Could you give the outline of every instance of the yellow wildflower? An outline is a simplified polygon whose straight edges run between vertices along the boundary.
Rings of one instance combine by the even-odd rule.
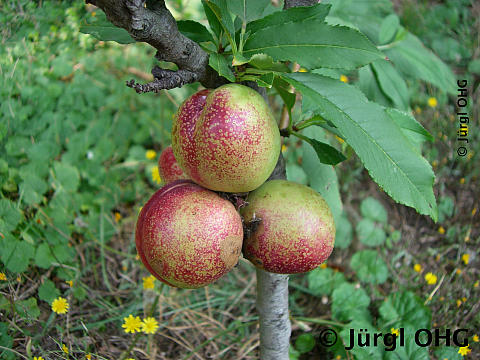
[[[287,146],[284,144],[282,144],[281,150],[283,154],[287,149]]]
[[[321,264],[320,267],[322,269],[323,269],[327,268],[327,264],[325,262]]]
[[[479,287],[479,281],[477,280],[474,284],[475,289],[476,288]]]
[[[442,234],[442,236],[445,232],[445,229],[442,227],[444,226],[440,226],[438,229],[438,233]]]
[[[114,214],[115,222],[117,223],[122,219],[122,215],[119,212],[115,212]]]
[[[159,326],[157,321],[152,317],[148,317],[144,319],[141,325],[142,327],[142,331],[146,334],[154,334],[157,330]]]
[[[124,318],[124,324],[121,326],[126,330],[123,330],[127,333],[132,333],[139,332],[142,322],[138,316],[134,317],[130,314],[129,316]]]
[[[399,329],[391,328],[391,333],[397,336],[401,335],[400,334]]]
[[[342,74],[340,77],[340,81],[346,83],[348,83],[349,80],[348,77]]]
[[[439,166],[438,165],[438,161],[436,160],[435,160],[432,162],[432,166],[435,167]]]
[[[414,110],[416,112],[414,113],[421,114],[422,110],[419,106],[416,106]]]
[[[480,335],[476,334],[472,337],[472,341],[475,342],[479,342],[480,340],[479,336]]]
[[[437,99],[434,97],[430,97],[427,102],[429,106],[433,108],[437,106],[438,104]]]
[[[6,275],[4,274],[6,273],[0,272],[0,280],[2,281],[6,281],[7,279]]]
[[[464,184],[465,182],[465,178],[462,177],[459,181],[460,184]]]
[[[135,257],[136,260],[140,260],[140,257],[137,253]]]
[[[475,208],[472,209],[471,214],[473,216],[476,214],[477,210],[476,206]]]
[[[57,297],[52,303],[51,307],[54,312],[58,314],[64,314],[68,312],[69,306],[68,302],[65,298],[61,297]]]
[[[465,263],[463,264],[468,265],[469,261],[469,254],[467,253],[465,254],[463,254],[461,258],[461,260]]]
[[[456,274],[459,275],[462,273],[461,269],[456,269]]]
[[[145,156],[148,160],[152,160],[156,158],[157,154],[156,151],[152,150],[147,150],[145,154]]]
[[[464,356],[470,353],[471,352],[471,348],[470,350],[469,345],[462,347],[459,348],[458,353],[463,356]]]
[[[151,275],[150,276],[142,278],[143,282],[143,288],[146,289],[153,289],[154,287],[155,277]]]
[[[440,254],[437,254],[435,257],[435,259],[437,262],[440,261],[441,257]]]
[[[66,283],[71,287],[73,287],[73,281],[72,280],[68,280],[64,282]]]
[[[62,344],[62,349],[64,353],[69,354],[69,350],[67,346],[64,344]]]
[[[462,301],[465,302],[466,302],[467,298],[466,297],[462,297]]]
[[[34,360],[44,360],[44,358],[40,356],[38,357],[35,356],[33,359]]]
[[[307,69],[303,68],[301,68],[300,67],[299,72],[308,72]]]
[[[16,279],[16,281],[20,283],[22,280],[21,276],[19,274]]]
[[[423,269],[421,265],[419,264],[415,264],[413,268],[415,272],[420,273]]]
[[[88,354],[85,356],[87,360],[91,360],[92,359],[92,355],[90,354]]]
[[[425,276],[425,278],[426,282],[430,285],[436,284],[437,280],[437,276],[430,272],[428,272]]]
[[[92,17],[95,17],[96,13],[96,12],[93,11],[91,14]]]
[[[457,307],[460,307],[462,303],[463,302],[459,299],[457,299],[456,302]]]
[[[151,168],[151,170],[152,180],[158,184],[162,183],[161,182],[161,178],[159,172],[159,170],[157,166],[155,166]]]
[[[439,299],[440,301],[444,301],[445,299],[444,295],[443,297],[442,295]]]

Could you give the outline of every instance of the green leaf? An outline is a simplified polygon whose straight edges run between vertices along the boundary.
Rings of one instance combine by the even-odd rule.
[[[335,220],[336,225],[342,212],[342,203],[339,190],[338,179],[334,167],[329,165],[321,164],[318,162],[318,158],[313,148],[309,145],[305,143],[302,146],[302,166],[309,179],[310,187],[320,193],[327,202],[331,210]],[[304,134],[312,138],[325,141],[325,131],[319,127],[313,126],[304,130]]]
[[[359,240],[366,245],[373,247],[378,246],[384,243],[386,238],[386,235],[382,228],[377,227],[373,221],[367,218],[364,218],[358,222],[356,226],[356,230]]]
[[[49,246],[46,242],[42,242],[38,247],[36,252],[34,261],[37,266],[41,268],[46,269],[50,267],[52,263],[56,261],[56,260],[51,251]]]
[[[43,198],[43,194],[48,190],[48,186],[46,182],[35,174],[31,174],[26,177],[24,181],[20,185],[20,192],[22,192],[22,201],[26,204],[30,205],[36,203],[40,203]]]
[[[55,298],[56,298],[60,295],[60,291],[56,288],[54,283],[50,280],[46,279],[43,283],[38,289],[38,293],[39,299],[51,304]]]
[[[430,360],[429,351],[428,347],[421,347],[416,343],[415,338],[415,332],[421,327],[403,326],[405,335],[404,336],[405,346],[399,346],[399,339],[396,339],[396,347],[394,351],[385,351],[385,360],[408,360],[412,359],[419,360]],[[388,333],[392,326],[385,328],[384,333]],[[399,328],[399,326],[395,323],[392,327]],[[420,336],[421,342],[427,341]]]
[[[104,13],[98,12],[95,20],[93,23],[80,26],[79,32],[86,34],[89,34],[102,41],[114,41],[121,44],[125,44],[134,43],[135,41],[126,30],[121,28],[117,27],[108,21]]]
[[[341,284],[345,282],[345,276],[341,272],[328,268],[323,269],[319,267],[311,271],[307,275],[308,283],[308,287],[316,296],[327,295],[331,295],[334,290]]]
[[[316,74],[308,73],[282,74],[284,79],[296,87],[303,94],[303,105],[304,111],[312,111],[318,114],[335,125],[345,138],[346,142],[355,150],[372,177],[395,201],[417,209],[420,213],[430,215],[435,221],[438,215],[433,189],[434,174],[428,162],[412,148],[408,140],[397,125],[389,119],[381,106],[368,101],[362,93],[354,87],[333,79]]]
[[[409,96],[406,84],[404,80],[390,62],[383,60],[376,60],[371,65],[381,90],[385,93],[397,108],[404,110],[408,110],[409,106]]]
[[[209,57],[209,65],[216,70],[219,74],[219,75],[224,77],[228,80],[232,82],[235,82],[235,76],[228,63],[228,62],[225,57],[220,54],[216,53],[212,53]]]
[[[17,225],[22,219],[22,214],[14,204],[14,203],[7,199],[0,199],[0,232],[5,232],[3,233],[9,232],[15,229]]]
[[[9,324],[4,322],[0,322],[0,346],[9,349],[13,347],[13,339],[14,338],[9,335],[8,334],[8,330]],[[15,355],[14,353],[7,350],[4,350],[0,351],[0,358],[2,359],[9,360],[13,360],[15,359]]]
[[[55,177],[58,182],[65,190],[73,192],[76,191],[80,183],[80,176],[78,170],[74,167],[66,163],[55,162],[53,167],[55,173]]]
[[[233,42],[235,41],[234,36],[235,32],[234,19],[235,16],[231,12],[228,7],[228,2],[225,0],[210,0],[206,2],[208,7],[209,7],[218,20],[223,29],[229,38],[233,49],[235,45]]]
[[[350,265],[352,269],[356,272],[358,277],[361,281],[366,282],[377,284],[382,284],[387,280],[388,276],[388,268],[386,264],[383,259],[379,256],[376,250],[363,250],[354,254],[351,260]]]
[[[377,221],[383,224],[387,224],[388,216],[386,211],[382,204],[379,201],[372,197],[366,197],[362,202],[360,207],[361,213],[365,218],[368,218],[374,221]]]
[[[384,44],[392,40],[399,28],[400,22],[398,16],[395,14],[390,14],[383,20],[380,28],[379,35],[379,40],[380,44]]]
[[[431,318],[431,312],[429,308],[425,306],[423,301],[413,293],[408,291],[401,291],[390,294],[386,301],[380,306],[379,311],[383,321],[387,323],[387,326],[393,326],[396,328],[410,325],[416,329],[426,328],[430,328]]]
[[[325,143],[319,141],[312,138],[304,137],[302,135],[302,140],[303,140],[310,144],[314,149],[319,161],[324,164],[331,165],[335,165],[345,160],[347,158],[335,148]]]
[[[295,342],[295,348],[301,353],[307,353],[311,351],[315,346],[315,339],[312,334],[306,333],[305,333],[298,336]]]
[[[228,4],[230,11],[239,17],[242,21],[246,23],[257,19],[261,17],[266,8],[270,4],[270,0],[229,0]]]
[[[463,356],[458,353],[458,347],[445,346],[435,349],[434,353],[437,359],[444,360],[444,359],[453,360],[463,360]]]
[[[356,85],[365,95],[368,99],[382,105],[386,107],[390,107],[394,106],[393,102],[390,99],[383,91],[380,86],[371,66],[369,65],[363,67],[359,69],[358,74],[358,81]]]
[[[216,36],[219,37],[222,30],[222,26],[220,22],[215,14],[209,6],[208,1],[202,0],[202,5],[207,19],[210,26],[210,27]]]
[[[454,200],[451,197],[447,196],[442,196],[439,200],[439,222],[441,223],[452,216],[453,216],[455,208],[454,204]]]
[[[356,288],[352,283],[344,282],[335,289],[332,294],[332,317],[340,321],[361,320],[370,320],[370,314],[368,310],[368,307],[370,303],[370,299],[363,288]]]
[[[253,57],[249,60],[249,64],[254,67],[258,69],[265,70],[269,70],[279,72],[290,72],[289,67],[284,64],[280,62],[275,62],[271,57],[266,54],[256,54],[252,56]]]
[[[386,108],[385,111],[390,118],[399,126],[406,137],[411,141],[415,143],[421,143],[425,141],[434,141],[434,138],[411,114],[403,112],[399,110],[390,108]]]
[[[190,20],[179,20],[177,22],[178,30],[185,36],[194,41],[198,43],[203,42],[214,41],[214,40],[211,34],[205,26],[197,22]]]
[[[261,87],[264,87],[271,88],[273,84],[274,78],[275,77],[273,73],[267,73],[260,76],[260,77],[256,79],[257,84]]]
[[[5,237],[0,243],[2,249],[0,257],[7,269],[13,272],[17,273],[24,272],[28,268],[30,260],[33,256],[35,251],[33,245],[29,244],[28,242],[15,239],[12,235],[4,233]]]
[[[291,22],[279,25],[270,26],[259,30],[251,35],[247,40],[244,46],[243,56],[250,57],[258,53],[265,53],[269,55],[275,60],[296,62],[308,69],[312,69],[321,67],[334,68],[354,69],[384,57],[370,41],[361,33],[353,29],[340,26],[331,26],[321,21],[311,20],[303,22]]]
[[[335,243],[335,247],[338,248],[344,249],[348,247],[352,241],[353,237],[353,230],[352,226],[345,213],[341,213],[343,214],[336,220],[336,230]]]
[[[24,319],[30,322],[31,321],[38,319],[40,315],[40,310],[38,307],[36,298],[32,297],[28,299],[15,302],[15,309],[18,314]]]
[[[285,81],[279,77],[275,77],[273,85],[275,89],[283,100],[289,111],[292,109],[295,104],[296,100],[296,96],[295,93],[290,92],[289,89],[289,83]]]
[[[350,350],[348,350],[349,355],[356,360],[383,360],[384,350],[382,346],[374,346],[372,338],[373,334],[379,331],[370,323],[372,322],[368,320],[355,318],[341,330],[340,335],[346,347],[352,343],[356,345]],[[360,329],[365,329],[367,333],[371,335],[370,346],[358,346],[358,338],[359,334],[363,334],[362,338],[365,339],[365,332],[360,333]],[[351,335],[351,329],[355,330]],[[349,338],[353,334],[354,339]]]
[[[403,40],[394,43],[394,45],[384,51],[389,58],[401,72],[414,78],[423,80],[436,86],[440,89],[452,94],[456,94],[456,79],[451,69],[432,52],[426,48],[418,38],[409,32]]]
[[[323,21],[330,10],[330,5],[318,4],[308,7],[296,7],[285,10],[275,12],[261,19],[247,23],[246,31],[253,34],[262,29],[273,26],[279,26],[291,22],[301,22],[311,20]]]

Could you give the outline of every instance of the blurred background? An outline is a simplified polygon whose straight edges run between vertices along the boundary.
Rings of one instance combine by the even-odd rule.
[[[184,99],[201,87],[197,84],[155,94],[138,95],[124,84],[129,79],[148,83],[155,53],[149,45],[103,42],[79,31],[81,26],[104,16],[102,11],[81,1],[2,1],[0,5],[1,42],[0,47],[0,250],[0,359],[256,359],[259,343],[255,305],[255,270],[244,258],[234,270],[212,285],[195,291],[170,288],[153,279],[140,262],[134,245],[134,227],[140,207],[162,184],[155,164],[162,149],[170,144],[171,117]],[[406,0],[392,2],[402,24],[453,69],[456,79],[467,79],[469,92],[469,154],[461,159],[456,153],[459,122],[455,110],[456,97],[423,82],[407,78],[411,111],[436,140],[423,144],[422,151],[436,173],[435,191],[440,211],[438,223],[392,201],[370,178],[360,161],[338,137],[317,133],[350,157],[336,168],[318,167],[315,152],[293,139],[285,139],[281,152],[287,160],[288,179],[316,188],[327,187],[336,206],[339,192],[342,204],[338,211],[336,248],[326,264],[309,273],[290,277],[290,308],[292,324],[291,359],[443,359],[480,358],[479,215],[479,133],[478,129],[480,62],[480,3],[471,0],[449,1]],[[468,329],[469,346],[411,347],[412,337],[406,339],[408,346],[396,352],[387,352],[381,347],[366,347],[347,353],[339,345],[327,350],[318,343],[318,336],[324,327],[334,327],[345,340],[347,324],[385,333],[395,333],[401,328]],[[176,19],[193,19],[206,24],[200,1],[166,1]],[[359,71],[334,75],[366,91]],[[137,326],[124,320],[130,316],[155,320],[141,331],[130,333]],[[281,116],[281,102],[271,93],[270,104],[278,120]],[[376,2],[343,2],[344,6],[374,6]]]

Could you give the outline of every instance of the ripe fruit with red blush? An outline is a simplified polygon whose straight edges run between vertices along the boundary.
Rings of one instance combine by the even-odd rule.
[[[162,180],[165,184],[167,184],[173,181],[183,179],[188,179],[188,177],[183,171],[178,164],[174,156],[173,151],[171,146],[167,146],[161,153],[159,157],[158,163],[159,173]]]
[[[182,104],[176,114],[172,128],[172,148],[179,165],[192,180],[205,187],[216,191],[231,192],[247,192],[255,189],[265,182],[275,167],[280,151],[280,136],[277,124],[270,110],[261,95],[252,89],[238,84],[227,84],[213,90],[196,93]]]
[[[246,224],[251,224],[251,232],[244,242],[243,249],[243,255],[256,266],[270,272],[284,274],[303,273],[314,269],[327,259],[333,250],[335,234],[335,227],[332,214],[326,202],[317,192],[306,186],[284,180],[273,180],[265,183],[259,188],[248,195],[247,199],[248,205],[240,211]]]
[[[188,180],[177,180],[163,187],[154,194],[142,209],[137,221],[135,237],[137,250],[142,261],[148,270],[158,279],[169,285],[184,288],[197,288],[202,287],[216,280],[228,272],[237,263],[241,251],[243,236],[243,230],[241,218],[232,204],[215,193],[200,186]]]

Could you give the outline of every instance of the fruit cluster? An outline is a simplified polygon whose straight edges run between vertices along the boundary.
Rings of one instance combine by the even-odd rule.
[[[251,88],[236,84],[228,84],[213,90],[203,90],[193,95],[182,104],[175,115],[172,131],[172,146],[165,149],[159,157],[159,172],[166,185],[156,192],[141,210],[136,227],[136,246],[142,261],[153,275],[168,285],[184,288],[199,288],[216,280],[232,269],[237,263],[241,253],[257,267],[270,272],[286,274],[306,272],[318,267],[330,254],[333,249],[335,230],[332,214],[325,200],[317,193],[306,186],[283,180],[266,181],[275,167],[280,153],[281,140],[277,124],[263,98]],[[238,198],[246,195],[246,202],[237,207],[218,192],[234,194]]]

